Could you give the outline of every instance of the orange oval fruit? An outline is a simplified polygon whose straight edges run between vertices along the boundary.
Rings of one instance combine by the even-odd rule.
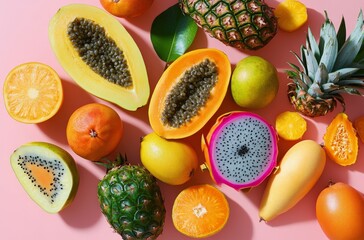
[[[112,108],[100,103],[91,103],[82,106],[73,112],[68,121],[66,130],[67,140],[70,147],[76,154],[88,160],[97,161],[111,153],[117,146],[120,142],[123,134],[123,123],[117,112]]]
[[[184,235],[195,238],[201,238],[210,236],[215,234],[221,230],[225,226],[229,216],[229,204],[224,194],[214,186],[206,184],[191,186],[179,193],[174,202],[172,210],[172,218],[175,228]]]
[[[345,183],[338,182],[330,185],[320,192],[316,202],[316,217],[323,231],[330,240],[357,240],[364,239],[364,201],[361,193],[351,186]]]
[[[55,115],[60,108],[63,102],[63,89],[61,80],[55,70],[46,64],[35,62],[29,62],[17,66],[8,73],[3,86],[3,94],[5,107],[9,115],[14,119],[20,122],[27,123],[38,123],[46,121]]]
[[[150,8],[154,0],[100,0],[100,2],[104,9],[113,15],[118,17],[125,18],[129,18],[139,16],[145,12],[146,10]]]

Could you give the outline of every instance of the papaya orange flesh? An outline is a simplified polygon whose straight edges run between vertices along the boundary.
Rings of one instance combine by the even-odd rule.
[[[325,149],[330,159],[340,165],[345,166],[354,164],[356,162],[358,153],[358,138],[355,130],[352,123],[348,117],[345,113],[338,113],[329,125],[324,136],[324,143]]]
[[[52,188],[53,182],[53,177],[54,177],[52,173],[44,167],[43,167],[27,163],[29,164],[26,164],[28,169],[32,172],[32,176],[33,176],[35,180],[35,184],[46,191],[46,192],[50,193]]]
[[[181,56],[168,67],[162,75],[156,86],[150,101],[149,110],[149,120],[152,128],[158,135],[168,139],[176,139],[188,137],[200,130],[219,108],[226,94],[227,89],[229,85],[231,74],[231,64],[226,54],[219,50],[206,48],[191,51]]]

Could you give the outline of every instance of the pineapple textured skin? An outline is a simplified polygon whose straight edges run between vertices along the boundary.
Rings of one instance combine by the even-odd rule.
[[[180,7],[184,13],[190,15],[200,27],[212,37],[217,39],[227,45],[240,49],[256,50],[264,47],[276,35],[277,29],[277,19],[274,14],[273,9],[266,4],[263,0],[179,0]]]
[[[110,170],[98,184],[98,197],[102,213],[103,213],[107,220],[116,232],[121,235],[123,240],[135,240],[139,239],[148,240],[156,239],[162,233],[165,219],[166,212],[162,195],[156,180],[143,166],[131,165],[124,165]]]

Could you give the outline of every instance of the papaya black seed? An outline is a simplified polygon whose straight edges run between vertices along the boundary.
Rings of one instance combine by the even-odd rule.
[[[42,160],[39,156],[28,155],[30,156],[19,156],[17,163],[28,177],[34,187],[38,188],[41,193],[47,197],[49,197],[52,199],[58,194],[56,189],[63,189],[63,185],[61,182],[61,178],[64,174],[65,169],[62,166],[61,162],[57,160],[50,161],[46,160]],[[43,168],[45,170],[53,175],[53,181],[50,185],[50,188],[44,187],[37,183],[37,179],[33,176],[32,171],[28,166],[28,164]],[[50,200],[53,204],[54,200]]]
[[[130,77],[130,73],[126,59],[125,59],[123,51],[119,48],[113,39],[107,36],[104,28],[98,25],[94,21],[84,18],[76,18],[71,22],[69,23],[67,31],[68,36],[72,44],[84,62],[95,72],[112,83],[119,85],[126,88],[133,85],[132,79]]]
[[[161,119],[163,123],[171,127],[177,128],[189,122],[193,117],[198,115],[199,110],[205,105],[210,95],[212,88],[216,85],[218,78],[218,71],[215,63],[206,58],[205,60],[185,71],[183,75],[176,85],[175,85],[166,98],[165,107],[161,115]]]

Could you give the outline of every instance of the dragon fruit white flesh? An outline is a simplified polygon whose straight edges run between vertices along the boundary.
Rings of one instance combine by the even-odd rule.
[[[254,113],[241,111],[227,113],[219,117],[214,125],[210,130],[207,136],[202,138],[202,149],[204,153],[206,161],[206,165],[209,170],[212,177],[217,184],[225,184],[237,190],[257,186],[268,177],[277,164],[278,147],[277,144],[277,135],[275,129],[260,116]]]

